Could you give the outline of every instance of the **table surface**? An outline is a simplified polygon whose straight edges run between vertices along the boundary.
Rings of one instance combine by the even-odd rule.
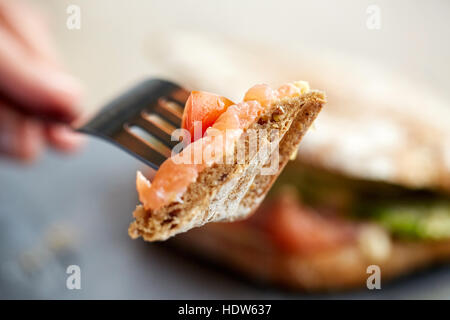
[[[253,284],[237,276],[212,267],[165,246],[146,243],[140,240],[132,241],[127,234],[128,223],[132,220],[131,213],[137,203],[134,182],[135,171],[141,166],[136,160],[104,142],[93,139],[81,154],[71,158],[48,153],[36,166],[25,168],[4,161],[0,162],[0,298],[54,298],[59,299],[88,298],[101,299],[106,298],[191,299],[212,298],[216,299],[261,298],[287,299],[298,298],[450,298],[450,267],[442,266],[384,285],[380,291],[365,290],[340,294],[320,295],[293,294],[273,288]],[[66,285],[66,268],[70,265],[79,265],[81,269],[81,290],[67,290]]]

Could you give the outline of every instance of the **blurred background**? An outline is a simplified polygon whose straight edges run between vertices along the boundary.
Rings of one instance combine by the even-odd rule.
[[[346,67],[354,61],[365,61],[347,69],[350,73],[369,62],[421,88],[427,87],[444,101],[450,100],[450,22],[448,18],[450,3],[444,0],[425,1],[304,1],[294,0],[260,1],[246,0],[232,1],[56,0],[26,1],[44,13],[64,62],[72,74],[81,80],[86,90],[83,107],[87,113],[92,113],[113,97],[137,81],[150,76],[161,76],[176,80],[188,87],[214,90],[235,98],[254,82],[276,82],[310,78],[298,72],[277,73],[273,70],[290,70],[286,61],[322,57],[332,73],[334,64],[342,69],[343,59]],[[255,285],[233,275],[217,270],[163,246],[130,240],[126,232],[137,200],[134,183],[135,172],[143,165],[106,143],[92,139],[82,152],[70,157],[48,153],[36,163],[26,167],[0,159],[0,298],[148,298],[152,299],[241,298],[450,298],[450,269],[443,266],[396,281],[378,291],[360,290],[335,294],[314,295],[298,294],[269,287]],[[80,265],[82,272],[82,290],[66,289],[66,267],[72,264]],[[71,30],[66,26],[68,5],[77,5],[81,10],[81,28]],[[239,79],[239,70],[227,60],[236,58],[231,47],[242,52],[238,57],[253,67],[254,72]],[[380,11],[380,24],[374,27],[370,22],[368,8],[375,5]],[[260,57],[266,54],[270,65],[263,63]]]

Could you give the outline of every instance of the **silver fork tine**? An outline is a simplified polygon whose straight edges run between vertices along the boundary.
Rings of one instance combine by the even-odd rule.
[[[144,81],[112,101],[106,106],[90,121],[76,130],[85,133],[97,136],[107,140],[115,144],[147,164],[156,169],[170,156],[172,147],[179,141],[171,141],[171,134],[175,128],[180,127],[183,110],[189,92],[174,83],[158,79],[150,79]],[[142,135],[135,131],[135,127],[142,130],[147,134]]]
[[[155,169],[159,168],[159,167],[170,155],[170,149],[166,147],[161,146],[145,140],[138,136],[137,136],[130,131],[128,127],[125,130],[116,136],[116,142],[125,146],[126,146],[127,150],[133,152],[135,156],[142,161],[148,164]]]
[[[172,100],[176,102],[180,105],[182,110],[184,109],[184,106],[190,94],[190,91],[185,90],[184,88],[180,88],[180,90],[177,90],[173,91],[169,97]]]
[[[179,142],[177,141],[171,141],[171,134],[176,128],[167,122],[159,116],[155,114],[150,114],[144,111],[141,116],[135,120],[135,124],[145,130],[149,133],[157,138],[163,143],[168,146],[172,148]]]
[[[155,109],[156,112],[165,118],[169,120],[172,124],[180,126],[183,112],[183,108],[177,102],[171,101],[166,98],[163,97],[158,100],[158,103]]]

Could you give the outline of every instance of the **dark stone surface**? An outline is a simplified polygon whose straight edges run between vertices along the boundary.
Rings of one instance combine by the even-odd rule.
[[[288,293],[274,288],[258,286],[193,259],[188,255],[182,255],[164,246],[133,241],[127,236],[127,229],[137,200],[134,183],[135,171],[142,165],[126,154],[103,142],[95,140],[90,142],[83,152],[72,157],[48,154],[35,165],[27,167],[0,160],[0,298],[45,298],[68,299],[78,298],[95,299],[114,298],[180,299],[223,298],[389,298],[450,298],[450,268],[443,266],[402,279],[385,286],[378,292],[366,290],[329,295],[309,295]],[[66,285],[66,267],[72,264],[81,266],[81,290],[67,290]]]

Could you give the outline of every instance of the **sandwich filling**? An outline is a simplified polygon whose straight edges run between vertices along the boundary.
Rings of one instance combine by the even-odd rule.
[[[301,81],[286,84],[275,90],[264,84],[254,86],[248,90],[242,102],[235,104],[229,99],[205,92],[193,91],[187,101],[182,122],[183,129],[187,131],[188,135],[183,137],[184,149],[179,153],[174,155],[165,161],[156,173],[151,184],[139,171],[137,175],[137,192],[145,210],[157,210],[172,202],[181,202],[182,197],[191,183],[195,182],[200,172],[221,160],[234,150],[235,143],[250,125],[259,119],[266,109],[276,101],[284,98],[300,96],[309,90],[308,83]],[[200,137],[195,136],[197,132],[201,132]],[[196,132],[197,127],[201,129]]]
[[[388,257],[391,237],[399,240],[437,242],[450,240],[450,197],[427,190],[414,190],[382,182],[354,179],[295,161],[289,163],[277,180],[264,203],[258,208],[258,212],[248,219],[231,224],[222,224],[221,227],[232,233],[242,227],[262,232],[276,248],[284,252],[306,255],[315,254],[357,242],[371,256],[382,259]]]
[[[400,186],[377,181],[360,180],[346,177],[324,170],[297,163],[295,168],[291,165],[282,173],[274,187],[274,194],[280,191],[280,186],[289,185],[294,186],[303,205],[314,209],[318,212],[332,213],[333,216],[354,224],[372,222],[381,226],[394,237],[407,240],[418,240],[437,241],[450,239],[450,199],[447,195],[428,190],[414,190]]]

